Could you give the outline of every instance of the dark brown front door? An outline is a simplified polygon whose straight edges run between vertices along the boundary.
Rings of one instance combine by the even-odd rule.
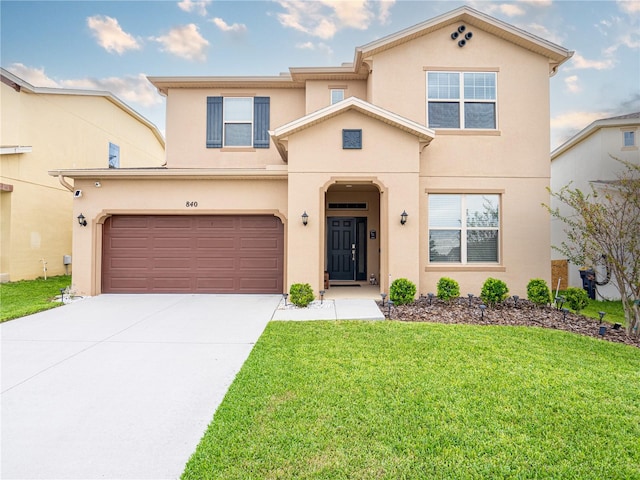
[[[102,293],[283,293],[284,254],[284,229],[281,220],[273,216],[135,216],[120,215],[107,218],[103,230]]]

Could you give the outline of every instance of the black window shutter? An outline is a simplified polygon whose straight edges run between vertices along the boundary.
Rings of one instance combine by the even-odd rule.
[[[254,97],[254,139],[253,143],[254,148],[269,148],[270,144],[269,130],[270,124],[270,97]]]
[[[207,123],[206,144],[207,148],[222,148],[223,121],[223,97],[207,97]]]

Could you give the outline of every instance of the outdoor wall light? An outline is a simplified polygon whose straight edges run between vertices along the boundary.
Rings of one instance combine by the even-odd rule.
[[[82,213],[77,217],[79,225],[83,226],[87,226],[87,222],[83,214]]]
[[[405,225],[406,224],[408,215],[404,209],[401,215],[401,222],[400,220],[401,225]]]
[[[305,210],[304,212],[301,217],[302,217],[302,222],[304,226],[307,226],[308,222],[308,215]]]

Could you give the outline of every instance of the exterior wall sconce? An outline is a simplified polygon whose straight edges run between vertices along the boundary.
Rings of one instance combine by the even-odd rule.
[[[304,226],[307,226],[308,222],[308,215],[305,210],[304,212],[301,217],[302,217],[302,222]]]
[[[401,225],[405,225],[406,224],[408,215],[404,209],[401,215],[401,222],[400,220]]]
[[[77,218],[80,226],[87,226],[87,222],[83,214],[81,213]]]

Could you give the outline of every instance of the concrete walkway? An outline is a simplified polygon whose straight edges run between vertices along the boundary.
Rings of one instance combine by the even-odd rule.
[[[283,301],[281,295],[104,295],[86,299],[55,309],[0,324],[1,349],[0,396],[1,408],[0,479],[174,479],[179,477],[228,389],[269,320],[362,319],[384,319],[373,299],[337,298],[323,301],[321,308],[295,309],[278,308]]]

